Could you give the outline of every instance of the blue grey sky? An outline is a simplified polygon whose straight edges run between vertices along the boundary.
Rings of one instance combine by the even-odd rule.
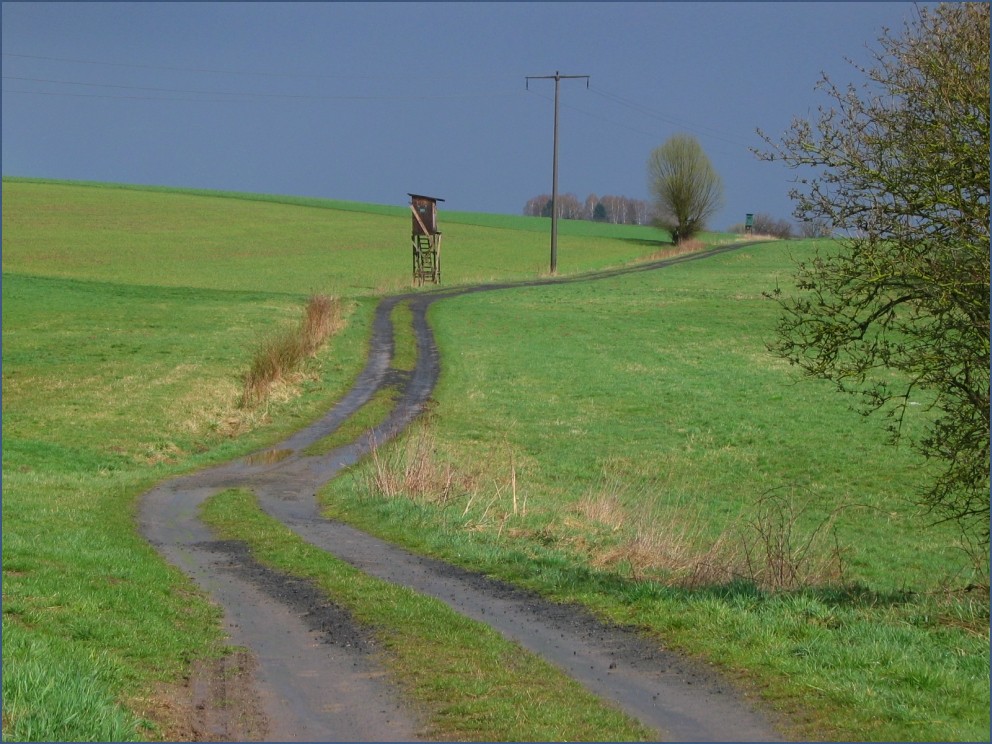
[[[781,136],[794,116],[809,116],[827,98],[814,88],[823,71],[839,82],[863,80],[847,59],[865,63],[884,26],[897,31],[915,14],[913,3],[238,3],[86,3],[2,2],[2,169],[4,175],[77,179],[336,198],[402,206],[412,191],[446,198],[444,209],[519,214],[528,198],[551,191],[554,80],[536,80],[525,86],[526,75],[590,75],[590,80],[561,81],[559,189],[584,199],[589,193],[649,198],[645,167],[650,151],[678,131],[696,136],[725,182],[725,205],[709,226],[722,230],[754,211],[790,219],[789,170],[757,160],[748,148],[760,144],[756,128]]]

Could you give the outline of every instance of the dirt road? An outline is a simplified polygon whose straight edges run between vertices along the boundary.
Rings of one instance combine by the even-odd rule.
[[[251,669],[240,675],[213,674],[228,681],[241,679],[242,690],[217,704],[209,692],[194,697],[194,707],[201,711],[228,706],[227,714],[204,717],[211,722],[193,730],[196,738],[339,741],[415,740],[422,724],[417,712],[405,709],[369,659],[371,637],[304,582],[282,576],[255,563],[242,545],[219,542],[197,518],[197,506],[219,490],[236,487],[252,489],[263,509],[312,544],[351,563],[364,572],[438,598],[465,615],[488,624],[531,651],[544,656],[592,692],[615,703],[666,739],[686,741],[771,741],[779,737],[766,719],[706,667],[691,663],[624,628],[603,624],[580,607],[559,605],[484,576],[409,553],[352,528],[320,517],[314,494],[343,468],[355,463],[370,450],[367,437],[318,458],[300,454],[309,445],[334,431],[391,379],[393,339],[390,315],[397,302],[410,301],[418,352],[417,364],[389,418],[372,433],[379,444],[396,435],[422,411],[438,378],[440,360],[425,311],[434,302],[465,293],[562,282],[589,281],[627,273],[654,270],[743,247],[737,245],[612,271],[567,278],[424,292],[384,299],[376,311],[368,361],[352,390],[320,420],[265,452],[162,484],[142,497],[139,522],[143,535],[171,562],[189,575],[223,607],[232,644],[250,649]],[[210,674],[203,686],[210,691]]]

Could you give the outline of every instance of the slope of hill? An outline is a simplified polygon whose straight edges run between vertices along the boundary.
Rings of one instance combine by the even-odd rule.
[[[982,739],[988,730],[988,598],[955,591],[970,582],[970,565],[948,530],[928,528],[905,500],[926,468],[907,452],[885,447],[882,433],[859,420],[826,386],[797,381],[764,351],[775,313],[761,291],[789,281],[789,253],[810,251],[809,243],[780,243],[681,266],[677,270],[444,299],[433,308],[443,372],[432,415],[381,455],[398,469],[419,451],[433,451],[459,487],[387,497],[371,488],[369,465],[360,466],[322,494],[332,513],[404,543],[592,607],[617,621],[631,622],[747,678],[806,723],[805,736],[943,739]],[[216,610],[137,535],[133,519],[136,498],[159,480],[263,448],[317,417],[347,390],[363,365],[376,298],[410,289],[407,209],[290,198],[5,179],[3,185],[3,412],[4,738],[68,740],[169,736],[149,707],[156,685],[181,679],[192,661],[220,652]],[[445,286],[541,276],[547,265],[546,223],[536,219],[443,213]],[[338,294],[345,302],[348,326],[261,409],[238,408],[239,382],[257,344],[273,327],[293,323],[310,292]],[[731,527],[755,523],[795,529],[791,552],[817,524],[838,540],[815,557],[829,560],[795,589],[767,587],[758,576],[714,574],[695,586],[685,576],[720,557],[708,552]],[[567,274],[634,262],[660,247],[656,230],[564,223],[558,265]]]

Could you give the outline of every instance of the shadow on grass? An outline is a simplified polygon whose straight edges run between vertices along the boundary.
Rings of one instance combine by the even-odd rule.
[[[813,600],[829,606],[854,609],[891,607],[914,604],[920,600],[921,594],[908,589],[878,590],[856,583],[802,587],[789,590],[764,590],[753,581],[742,578],[720,583],[689,587],[663,583],[663,579],[626,577],[618,574],[569,563],[554,555],[537,556],[520,554],[511,556],[504,554],[500,573],[503,578],[520,585],[536,588],[535,582],[559,587],[559,598],[565,595],[593,595],[610,596],[627,605],[653,601],[692,602],[714,600],[737,604],[759,604],[769,601],[800,599]]]
[[[668,239],[663,239],[653,240],[638,238],[618,238],[623,242],[639,246],[658,249],[669,248],[674,247],[674,244]]]

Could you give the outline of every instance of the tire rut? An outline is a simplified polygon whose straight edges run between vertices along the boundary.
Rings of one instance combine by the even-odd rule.
[[[269,726],[265,736],[280,740],[414,740],[421,725],[415,712],[407,710],[369,660],[369,637],[313,590],[256,564],[242,546],[218,541],[197,518],[198,505],[220,490],[237,487],[253,489],[262,509],[311,544],[346,561],[369,574],[437,598],[468,617],[485,623],[556,665],[595,694],[614,703],[665,738],[686,741],[771,741],[779,738],[769,721],[707,666],[687,660],[627,628],[605,624],[581,607],[555,604],[531,592],[405,550],[320,515],[315,493],[341,470],[358,462],[372,447],[396,436],[424,410],[439,375],[440,360],[426,311],[436,301],[469,293],[593,280],[658,269],[745,247],[742,243],[679,257],[577,276],[410,293],[383,299],[376,309],[367,363],[351,389],[323,418],[264,452],[161,484],[140,500],[139,528],[165,558],[189,575],[222,606],[231,642],[251,648],[257,659],[256,683]],[[301,454],[307,446],[331,433],[387,384],[399,385],[402,393],[390,414],[370,434],[317,458]],[[389,369],[393,351],[392,309],[400,302],[410,303],[417,346],[416,367],[408,376]]]

